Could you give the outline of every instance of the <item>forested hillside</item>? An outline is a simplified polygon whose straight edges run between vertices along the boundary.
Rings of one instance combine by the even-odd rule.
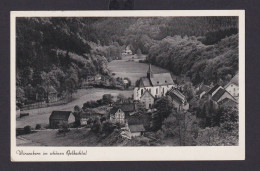
[[[76,88],[79,81],[87,76],[99,73],[104,75],[108,74],[107,66],[107,62],[112,60],[121,58],[122,51],[126,46],[130,45],[131,50],[135,53],[142,53],[148,55],[148,61],[154,64],[168,69],[177,75],[184,74],[191,77],[192,81],[196,84],[202,81],[212,82],[227,81],[238,71],[238,17],[155,17],[109,18],[96,17],[84,18],[42,18],[18,18],[16,30],[17,66],[17,95],[20,99],[24,98],[30,84],[35,90],[37,86],[45,89],[51,85],[60,93],[70,89]]]

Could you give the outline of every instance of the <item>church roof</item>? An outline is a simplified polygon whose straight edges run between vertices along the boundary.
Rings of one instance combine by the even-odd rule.
[[[155,86],[170,85],[174,84],[173,78],[172,77],[170,73],[161,73],[153,74],[153,72],[150,64],[147,72],[147,77],[141,77],[140,80],[136,86],[141,87],[148,87]],[[148,76],[149,75],[151,76]]]
[[[157,86],[164,85],[174,84],[173,80],[170,74],[171,73],[160,73],[158,74],[153,74],[153,76],[154,77],[150,78],[150,80],[153,86]]]

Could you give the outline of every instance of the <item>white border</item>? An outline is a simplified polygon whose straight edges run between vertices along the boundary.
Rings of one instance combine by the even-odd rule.
[[[183,160],[245,160],[245,11],[243,10],[166,10],[168,11],[156,10],[146,11],[140,10],[142,11],[11,11],[11,30],[10,34],[11,40],[11,68],[10,72],[11,78],[11,144],[11,161],[149,161],[172,160]],[[16,124],[16,110],[16,96],[15,79],[16,75],[15,58],[16,51],[15,47],[16,43],[15,37],[16,31],[15,27],[16,25],[16,17],[138,17],[171,16],[239,16],[239,97],[239,146],[211,146],[179,147],[19,147],[16,146],[16,138],[15,134]],[[22,150],[26,152],[38,151],[43,152],[51,152],[54,150],[66,153],[67,150],[80,150],[87,151],[87,156],[48,156],[50,155],[42,156],[30,156],[18,155],[16,154],[17,150]]]

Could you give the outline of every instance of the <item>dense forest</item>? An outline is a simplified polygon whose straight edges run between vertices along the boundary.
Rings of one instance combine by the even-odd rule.
[[[141,17],[123,18],[98,18],[92,17],[90,18],[17,18],[16,34],[17,70],[16,76],[17,90],[17,99],[21,101],[29,98],[32,91],[45,91],[51,85],[61,94],[66,91],[72,91],[72,89],[76,89],[79,82],[87,76],[99,74],[105,75],[109,74],[106,63],[112,60],[121,58],[122,50],[129,45],[134,53],[148,54],[147,60],[151,63],[168,69],[177,75],[184,74],[190,77],[194,85],[202,81],[209,82],[215,82],[228,81],[238,71],[238,17],[152,17],[145,18]]]

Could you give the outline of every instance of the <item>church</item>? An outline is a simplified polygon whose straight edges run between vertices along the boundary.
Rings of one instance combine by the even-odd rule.
[[[174,82],[170,73],[156,73],[158,74],[153,73],[151,66],[150,64],[149,66],[146,77],[141,77],[136,83],[136,85],[134,89],[134,100],[139,100],[146,90],[150,92],[153,97],[158,98],[164,96],[167,92],[169,90],[173,88],[177,88],[177,86]]]

